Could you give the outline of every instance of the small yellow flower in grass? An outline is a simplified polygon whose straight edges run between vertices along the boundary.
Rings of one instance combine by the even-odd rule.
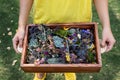
[[[7,47],[7,50],[10,50],[11,48],[12,47]]]
[[[8,35],[11,36],[12,34],[12,32],[8,32]]]
[[[70,57],[69,53],[66,53],[66,60],[69,62],[70,61]]]
[[[69,28],[65,26],[63,28],[64,30],[68,30]]]

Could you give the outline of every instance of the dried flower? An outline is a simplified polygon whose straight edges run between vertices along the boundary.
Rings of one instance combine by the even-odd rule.
[[[90,79],[94,78],[92,77],[94,76],[89,76]]]
[[[69,63],[70,61],[70,57],[69,53],[66,53],[66,59]]]
[[[16,64],[17,60],[13,60],[12,65],[13,66]]]
[[[8,32],[8,35],[11,36],[12,34],[12,32]]]
[[[7,30],[10,31],[10,28],[8,26]]]
[[[2,42],[0,39],[0,44]]]
[[[7,50],[10,50],[11,48],[12,47],[7,47]]]
[[[5,33],[3,33],[3,36],[5,36]]]
[[[70,28],[65,26],[63,28],[64,30],[68,30]]]
[[[12,23],[15,21],[11,20],[11,24]]]

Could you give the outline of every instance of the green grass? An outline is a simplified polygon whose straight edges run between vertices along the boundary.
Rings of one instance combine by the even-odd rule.
[[[18,23],[18,17],[19,11],[18,0],[11,0],[13,1],[5,0],[0,0],[0,42],[1,40],[0,47],[0,80],[32,80],[33,78],[33,74],[31,73],[26,73],[21,70],[20,69],[20,59],[21,55],[16,54],[13,49],[12,46],[12,39],[14,35],[17,28]],[[119,34],[120,26],[120,5],[120,0],[116,0],[116,1],[113,0],[109,0],[109,9],[111,25],[112,31],[116,39],[116,44],[113,49],[109,52],[105,54],[102,55],[102,59],[103,65],[101,71],[98,73],[77,73],[77,80],[120,80],[120,44],[120,32]],[[64,75],[62,74],[48,74],[46,80],[64,80]],[[96,13],[95,9],[93,9],[93,21],[100,23],[100,22]],[[13,67],[12,64],[13,60],[18,60],[16,64]],[[99,32],[101,38],[101,24],[99,24]],[[8,32],[12,32],[12,35],[10,36],[9,37]],[[7,30],[7,28],[10,28],[10,31]],[[7,49],[7,47],[10,47],[10,50]]]

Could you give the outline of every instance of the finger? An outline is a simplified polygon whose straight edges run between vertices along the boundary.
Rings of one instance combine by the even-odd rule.
[[[18,38],[14,39],[16,38],[13,38],[13,47],[16,53],[18,53],[17,47],[18,45]]]
[[[103,39],[100,45],[102,46],[100,47],[105,47],[106,45],[106,41]]]
[[[23,39],[19,39],[19,44],[18,44],[20,48],[23,48]]]
[[[114,43],[110,43],[107,45],[107,49],[106,52],[110,51],[113,47]]]

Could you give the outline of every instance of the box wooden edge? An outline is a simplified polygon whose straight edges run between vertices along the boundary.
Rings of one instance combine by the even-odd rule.
[[[26,44],[25,42],[26,42],[27,39],[27,36],[26,35],[24,40],[24,49],[23,49],[22,56],[21,56],[21,64],[20,65],[23,70],[26,71],[25,69],[27,68],[30,68],[30,66],[29,65],[26,65],[24,61],[25,61],[24,55],[25,56],[25,53],[26,53],[26,45],[25,44]],[[98,62],[99,62],[96,67],[98,67],[99,68],[99,71],[102,66],[102,62],[101,62],[101,55],[100,52],[98,51]],[[76,23],[76,25],[94,25],[97,26],[97,24],[95,22],[91,22],[91,23]],[[27,25],[26,29],[27,30],[25,34],[28,35],[28,27],[34,25],[34,24]],[[98,33],[97,33],[98,30],[97,27],[95,27],[96,28],[95,33],[98,35]],[[31,69],[37,66],[33,66],[32,64]],[[98,36],[96,36],[96,39],[98,41]],[[52,26],[53,24],[49,24],[49,26]],[[43,68],[41,66],[38,66],[39,68]],[[66,25],[71,25],[71,24],[66,24]],[[100,49],[100,47],[98,45],[97,46]],[[52,67],[54,66],[51,63]],[[31,71],[27,71],[27,72],[31,72]],[[58,25],[58,24],[55,24],[55,25]],[[85,65],[84,67],[87,66]],[[74,25],[74,22],[73,25]],[[61,24],[60,24],[61,25]],[[97,31],[96,30],[97,30]],[[71,65],[71,64],[70,65]],[[92,64],[93,65],[93,64]],[[44,66],[45,67],[45,66]],[[69,67],[69,66],[68,67]],[[83,67],[83,66],[82,67]]]

